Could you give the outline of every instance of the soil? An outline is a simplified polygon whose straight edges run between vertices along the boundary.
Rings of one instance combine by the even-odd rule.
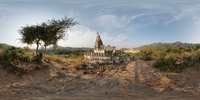
[[[126,64],[115,65],[113,68],[113,65],[101,65],[104,67],[105,71],[100,72],[100,75],[97,74],[101,66],[96,64],[93,69],[86,69],[86,71],[91,70],[93,73],[83,74],[83,70],[77,70],[71,65],[63,63],[59,63],[51,61],[48,63],[43,62],[42,64],[38,64],[39,68],[21,76],[18,76],[12,73],[8,73],[0,68],[0,95],[1,99],[8,100],[24,99],[25,100],[64,100],[68,99],[72,100],[79,99],[83,100],[88,99],[95,100],[102,100],[107,99],[112,100],[130,99],[147,100],[161,100],[159,99],[168,100],[189,100],[187,99],[198,100],[200,97],[200,64],[186,69],[184,72],[180,73],[162,72],[152,67],[153,61],[145,61],[138,59],[135,61],[129,62],[126,66]],[[164,82],[160,80],[165,79]]]

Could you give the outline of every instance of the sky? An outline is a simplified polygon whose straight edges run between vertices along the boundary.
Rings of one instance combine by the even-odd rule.
[[[190,43],[200,43],[200,0],[0,0],[0,43],[4,43],[16,46],[28,46],[19,42],[20,37],[19,31],[22,26],[39,24],[53,18],[57,19],[62,18],[66,16],[70,18],[74,18],[80,24],[73,27],[67,31],[68,39],[59,41],[58,45],[66,47],[94,47],[95,40],[98,32],[100,35],[104,45],[108,45],[115,46],[119,49],[122,48],[131,48],[158,42],[171,43],[178,41]],[[35,45],[30,46],[34,47]]]

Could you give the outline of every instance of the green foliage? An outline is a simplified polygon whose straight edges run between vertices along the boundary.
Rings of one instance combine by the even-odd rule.
[[[169,58],[165,58],[163,57],[157,60],[153,65],[153,67],[157,68],[163,71],[178,72],[182,72],[186,67],[187,66],[182,63],[183,64],[176,64],[177,59],[175,58],[177,57],[170,56]]]
[[[121,50],[116,50],[116,52],[119,56],[120,55],[124,52]]]
[[[47,46],[57,44],[58,40],[65,39],[66,35],[67,28],[68,29],[72,27],[77,24],[78,24],[73,18],[69,18],[65,17],[57,20],[56,19],[48,20],[47,22],[43,22],[42,24],[33,25],[29,26],[30,25],[21,28],[19,32],[22,38],[20,39],[22,43],[25,43],[30,45],[34,43],[37,44],[36,53],[37,55],[38,53],[38,48],[41,40],[42,42],[43,40],[45,49],[44,55],[46,52],[46,48]]]
[[[58,45],[56,43],[55,45],[54,43],[53,48],[52,50],[55,55],[57,53],[57,49]]]
[[[200,52],[198,51],[195,52],[191,55],[190,56],[186,56],[182,57],[178,54],[175,56],[171,56],[167,58],[168,57],[162,57],[157,60],[153,65],[154,67],[164,71],[177,72],[182,72],[185,68],[193,66],[198,63],[200,62]],[[179,64],[176,63],[176,62],[181,60],[182,62]]]
[[[23,52],[26,50],[19,48],[14,47],[10,47],[4,50],[1,58],[1,62],[3,66],[3,69],[7,70],[8,72],[12,72],[21,74],[26,72],[26,70],[22,68],[18,67],[15,67],[20,65],[17,65],[21,62],[31,62],[32,60],[32,56],[28,55]]]
[[[140,54],[140,58],[144,60],[154,60],[158,58],[159,56],[159,54],[158,53],[151,50],[145,49],[147,50],[141,50]]]
[[[2,44],[0,44],[0,49],[4,49],[6,47]]]
[[[40,53],[32,58],[34,59],[32,60],[39,62],[41,62],[43,58],[43,54],[41,53]]]
[[[26,46],[26,47],[23,48],[24,51],[31,51],[31,49],[30,48]]]
[[[6,49],[3,54],[4,61],[5,60],[9,62],[15,61],[18,60],[22,61],[31,62],[32,61],[32,57],[29,55],[24,54],[24,51],[23,53],[22,49],[14,47],[9,47],[11,48]]]

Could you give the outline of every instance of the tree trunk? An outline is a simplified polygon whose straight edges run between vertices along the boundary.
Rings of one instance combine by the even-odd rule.
[[[46,49],[46,44],[45,46],[44,57],[45,59]]]
[[[37,42],[36,54],[37,56],[38,54],[39,43]]]

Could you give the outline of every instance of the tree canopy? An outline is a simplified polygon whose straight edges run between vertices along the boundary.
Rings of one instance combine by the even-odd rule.
[[[50,45],[54,45],[57,44],[58,41],[62,39],[65,39],[67,35],[66,31],[75,25],[78,24],[76,20],[75,22],[73,18],[69,18],[65,17],[64,18],[58,19],[52,19],[47,21],[40,24],[34,25],[28,25],[24,27],[21,28],[19,32],[21,35],[21,39],[20,39],[22,43],[25,43],[29,45],[34,44],[38,45],[37,46],[36,50],[36,54],[38,54],[38,50],[40,43],[40,41],[42,41],[44,42],[45,52],[46,54],[46,47]]]

